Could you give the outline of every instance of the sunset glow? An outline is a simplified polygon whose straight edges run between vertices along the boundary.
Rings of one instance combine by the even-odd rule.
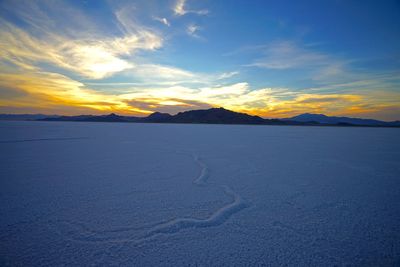
[[[400,43],[398,3],[389,1],[376,8],[374,2],[348,2],[314,3],[313,11],[301,9],[300,3],[283,4],[279,2],[253,1],[216,1],[175,0],[165,1],[1,1],[0,9],[0,113],[88,114],[105,114],[113,112],[123,115],[145,116],[155,111],[176,113],[180,111],[222,106],[226,108],[268,118],[272,117],[281,118],[308,112],[392,120],[400,120],[400,60],[398,50]],[[328,17],[329,21],[321,22],[317,14]],[[358,8],[357,15],[346,12]]]

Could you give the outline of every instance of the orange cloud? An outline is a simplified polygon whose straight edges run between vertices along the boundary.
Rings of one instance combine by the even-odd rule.
[[[331,115],[348,115],[364,117],[369,116],[384,119],[397,119],[392,116],[398,116],[400,108],[399,94],[380,92],[365,95],[355,94],[301,94],[292,92],[287,89],[277,89],[265,88],[252,91],[247,83],[239,83],[225,86],[192,88],[180,86],[140,89],[132,88],[130,93],[117,94],[117,93],[107,94],[87,88],[85,84],[60,74],[38,71],[24,71],[17,72],[3,68],[4,72],[0,74],[0,110],[38,111],[48,113],[77,114],[84,112],[96,114],[113,112],[128,115],[145,115],[155,111],[174,113],[192,109],[202,109],[221,106],[232,110],[244,112],[265,117],[288,117],[307,112]]]

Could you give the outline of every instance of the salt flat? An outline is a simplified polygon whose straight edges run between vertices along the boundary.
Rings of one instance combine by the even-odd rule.
[[[394,266],[400,263],[400,129],[372,128],[217,125],[44,122],[0,122],[0,266],[25,266],[93,265],[162,266],[200,265],[207,266],[277,265],[304,266]]]

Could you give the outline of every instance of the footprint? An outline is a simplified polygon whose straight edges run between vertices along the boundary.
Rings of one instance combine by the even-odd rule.
[[[67,231],[58,230],[57,232],[65,238],[79,242],[100,243],[123,243],[127,242],[142,243],[147,241],[159,235],[166,235],[173,234],[185,229],[192,228],[202,228],[218,226],[226,222],[232,215],[249,206],[250,205],[246,202],[227,185],[218,185],[207,183],[210,175],[208,166],[202,161],[198,155],[175,150],[175,153],[192,157],[195,162],[200,168],[200,174],[193,180],[193,184],[197,186],[217,186],[222,188],[225,195],[233,199],[231,202],[217,210],[209,217],[205,219],[189,218],[178,218],[168,221],[155,223],[140,227],[125,227],[106,230],[93,230],[82,223],[67,221],[60,222],[69,228]],[[134,235],[134,231],[146,230],[144,235]],[[114,235],[122,233],[127,237],[122,238]]]

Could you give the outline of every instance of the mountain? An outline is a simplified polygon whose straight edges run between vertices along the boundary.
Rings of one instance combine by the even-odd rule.
[[[172,118],[170,117],[174,117],[173,116],[167,113],[154,112],[147,117],[143,118],[142,121],[158,123],[166,122]]]
[[[243,113],[234,112],[223,108],[213,108],[205,110],[196,110],[181,112],[170,118],[169,119],[170,122],[179,123],[201,123],[224,124],[265,124],[265,120],[258,116],[253,116]]]
[[[221,124],[287,124],[291,123],[275,119],[264,119],[258,116],[254,116],[243,113],[234,112],[223,108],[212,108],[205,110],[196,110],[181,112],[175,115],[171,115],[166,113],[155,112],[146,117],[135,117],[121,116],[113,114],[98,116],[91,115],[69,116],[65,116],[46,118],[38,119],[44,121],[78,121],[101,122],[131,122],[154,123],[198,123]]]
[[[37,120],[46,121],[75,121],[96,122],[137,122],[141,120],[143,118],[128,116],[120,116],[113,113],[112,113],[108,115],[89,115],[67,116],[51,117],[43,118]]]
[[[0,120],[9,120],[13,121],[18,120],[26,121],[33,120],[37,120],[47,118],[53,118],[60,117],[57,115],[53,115],[35,114],[0,114]]]
[[[400,127],[400,121],[388,122],[370,119],[366,119],[342,117],[332,117],[321,114],[311,114],[307,113],[284,119],[265,119],[260,117],[228,110],[221,107],[222,108],[212,108],[205,110],[195,110],[180,112],[176,115],[172,115],[165,113],[155,112],[146,117],[121,116],[113,113],[106,115],[90,115],[68,116],[62,116],[52,115],[50,116],[38,114],[34,115],[25,114],[25,115],[0,114],[0,120],[28,120],[51,121],[71,121],[94,122],[130,122],[153,123],[197,123],[220,124],[242,124],[265,125],[289,125],[312,126],[364,126],[387,127]]]
[[[260,125],[262,124],[266,125],[279,124],[287,124],[289,123],[274,119],[264,119],[258,116],[254,116],[243,113],[236,112],[225,109],[221,107],[222,108],[212,108],[205,110],[194,110],[182,112],[170,117],[163,122],[180,123],[197,123],[220,124],[256,124]]]
[[[371,119],[352,118],[348,117],[343,117],[327,116],[323,114],[314,114],[306,113],[304,114],[298,115],[291,118],[285,119],[283,120],[289,121],[293,121],[305,123],[317,123],[321,124],[340,125],[345,125],[370,126],[400,126],[400,121],[388,122]]]

